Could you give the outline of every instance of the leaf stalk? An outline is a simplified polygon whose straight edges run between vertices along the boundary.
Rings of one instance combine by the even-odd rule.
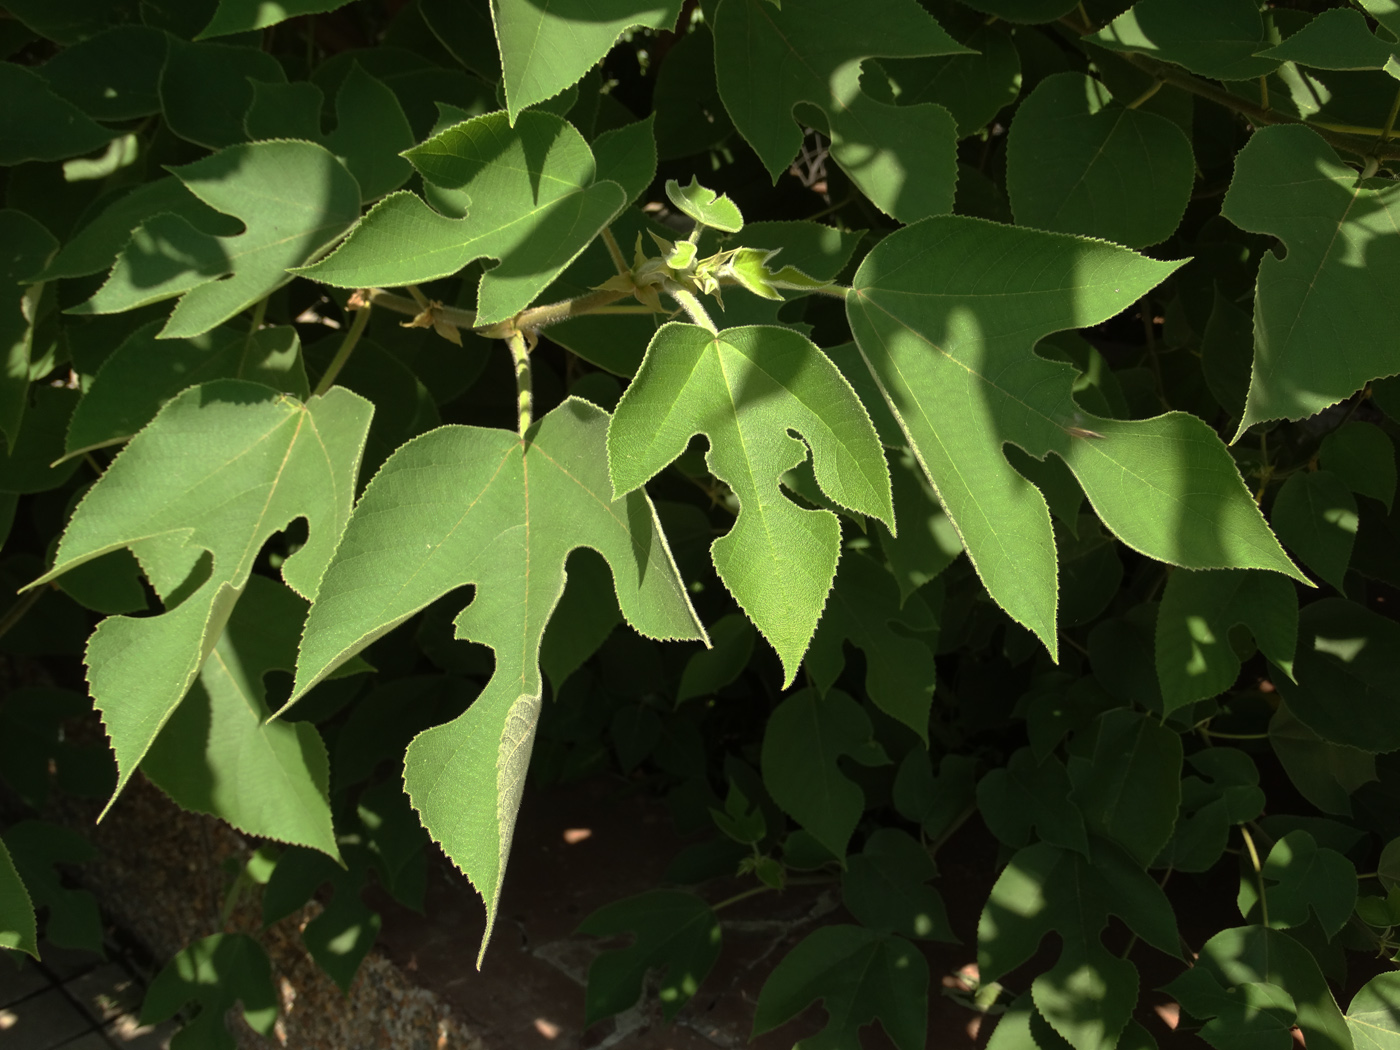
[[[359,341],[367,325],[371,309],[370,302],[358,293],[351,299],[353,305],[357,300],[360,304],[354,313],[354,319],[334,357],[321,377],[312,393],[313,398],[322,396],[329,390]]]

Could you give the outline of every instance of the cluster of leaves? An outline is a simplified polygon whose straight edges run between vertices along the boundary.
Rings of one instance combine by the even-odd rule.
[[[682,832],[710,831],[652,892],[600,909],[580,932],[636,935],[592,967],[587,1022],[630,1008],[655,970],[668,1019],[694,994],[722,950],[723,927],[702,883],[738,873],[775,892],[795,880],[831,882],[852,921],[818,928],[775,966],[756,1004],[757,1034],[824,1000],[831,1024],[806,1046],[848,1047],[876,1020],[903,1050],[925,1045],[930,974],[918,941],[952,938],[933,855],[974,814],[1002,847],[976,936],[981,983],[1014,987],[991,1039],[994,1049],[1146,1047],[1134,950],[1181,960],[1168,991],[1211,1046],[1282,1045],[1296,1026],[1312,1047],[1400,1046],[1400,976],[1383,971],[1340,1010],[1348,954],[1393,954],[1400,920],[1400,590],[1395,450],[1400,414],[1400,184],[1400,8],[1391,0],[1270,5],[1250,0],[787,0],[617,0],[602,13],[584,0],[417,0],[404,4],[8,0],[4,14],[0,333],[0,576],[20,592],[0,623],[6,653],[60,662],[80,652],[113,761],[64,741],[87,699],[64,690],[13,690],[0,703],[0,774],[37,808],[54,776],[116,804],[138,769],[176,802],[271,842],[234,884],[261,883],[268,922],[330,886],[330,905],[303,933],[313,956],[346,988],[378,927],[358,892],[371,873],[405,903],[420,904],[429,835],[482,894],[490,940],[526,774],[547,783],[616,770],[666,795]],[[221,1045],[229,1005],[266,1031],[276,1010],[258,942],[227,930],[189,947],[150,990],[149,1019],[199,1003],[187,1045]],[[89,939],[95,913],[52,873],[83,852],[54,828],[14,825],[0,843],[0,945],[35,953],[38,905],[57,944]],[[1238,923],[1189,942],[1165,888],[1239,866]],[[1052,932],[1061,948],[1048,970],[1022,969]]]

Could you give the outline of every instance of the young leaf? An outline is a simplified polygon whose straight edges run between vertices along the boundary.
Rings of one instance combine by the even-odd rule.
[[[1047,933],[1058,932],[1063,947],[1055,966],[1034,978],[1032,992],[1037,1009],[1076,1050],[1114,1050],[1138,996],[1138,968],[1108,951],[1098,939],[1111,914],[1119,916],[1144,941],[1174,957],[1178,956],[1176,920],[1170,905],[1157,882],[1109,844],[1096,840],[1091,859],[1041,842],[1018,852],[999,876],[979,921],[978,960],[982,983],[996,981],[1031,957]]]
[[[682,0],[613,0],[602,7],[587,0],[560,0],[543,6],[534,0],[492,0],[491,10],[499,48],[510,121],[514,125],[527,107],[556,95],[576,83],[609,52],[622,34],[630,29],[642,27],[665,31],[675,28]]]
[[[1188,203],[1195,177],[1195,165],[1190,142],[1180,128],[1163,116],[1117,104],[1102,82],[1077,72],[1046,77],[1017,108],[1007,142],[1006,190],[1018,225],[1103,238],[1137,249],[1165,241],[1177,227]]]
[[[928,633],[938,626],[926,603],[915,594],[901,607],[896,583],[878,563],[858,552],[848,552],[839,566],[833,590],[803,662],[818,690],[824,694],[834,685],[845,666],[844,644],[848,641],[866,653],[866,694],[885,712],[913,729],[927,743],[929,715],[936,674],[934,654],[926,642],[904,631]]]
[[[445,594],[471,584],[477,596],[456,619],[456,636],[492,647],[496,670],[485,689],[461,717],[418,735],[406,755],[405,783],[426,827],[481,893],[488,909],[479,962],[491,934],[541,700],[540,639],[565,586],[565,559],[575,547],[589,546],[610,561],[621,610],[633,627],[652,638],[705,639],[645,493],[636,492],[615,500],[611,497],[605,454],[607,414],[585,402],[570,398],[536,424],[524,441],[510,432],[458,426],[441,428],[408,443],[391,456],[365,491],[318,591],[301,643],[292,704],[351,656]]]
[[[860,1028],[878,1019],[899,1050],[923,1050],[928,1034],[927,1003],[929,975],[925,957],[902,937],[855,926],[833,924],[813,931],[780,961],[763,985],[754,1013],[752,1039],[790,1020],[820,998],[830,1019],[823,1031],[796,1044],[794,1050],[835,1050],[858,1045]]]
[[[1400,275],[1400,236],[1393,215],[1400,204],[1400,188],[1392,179],[1361,180],[1316,133],[1297,124],[1262,128],[1237,155],[1233,179],[1222,206],[1222,214],[1241,229],[1278,237],[1287,249],[1286,259],[1270,253],[1260,263],[1255,300],[1255,355],[1248,400],[1234,440],[1254,423],[1277,419],[1302,419],[1354,393],[1372,379],[1400,372],[1400,342],[1389,306],[1391,291]],[[1332,348],[1330,353],[1316,353],[1321,344]]]
[[[1343,854],[1329,848],[1319,847],[1308,831],[1292,831],[1275,843],[1262,868],[1269,913],[1269,925],[1278,930],[1304,925],[1308,920],[1310,912],[1314,913],[1328,938],[1335,936],[1351,917],[1357,898],[1357,875],[1355,867]]]
[[[297,639],[306,616],[307,603],[285,587],[262,576],[250,576],[243,595],[201,669],[199,680],[167,721],[140,765],[144,773],[184,809],[215,815],[245,833],[320,850],[339,862],[329,800],[329,761],[317,728],[307,722],[270,722],[264,678],[269,671],[294,669]]]
[[[141,619],[116,616],[104,619],[90,639],[86,653],[91,689],[113,745],[120,772],[115,799],[191,685],[233,610],[266,539],[299,516],[310,520],[310,541],[284,563],[283,577],[300,595],[312,597],[349,514],[371,406],[352,392],[336,388],[304,405],[265,386],[223,379],[195,387],[169,402],[149,425],[127,445],[75,510],[58,548],[54,568],[29,586],[36,586],[111,550],[130,546],[168,611]]]
[[[426,192],[438,212],[408,191],[391,194],[378,203],[331,256],[293,272],[342,288],[414,284],[454,274],[478,258],[501,260],[481,278],[477,306],[477,324],[493,324],[522,310],[574,260],[627,203],[627,191],[613,181],[595,181],[595,158],[581,135],[560,116],[531,111],[510,128],[504,113],[487,114],[448,128],[405,154],[426,181]]]
[[[584,1028],[633,1006],[639,999],[648,970],[656,970],[661,976],[658,993],[665,1022],[670,1022],[685,1003],[694,995],[720,955],[721,927],[711,908],[694,893],[657,889],[607,905],[587,916],[575,932],[604,938],[623,933],[635,933],[635,942],[626,948],[603,951],[588,968]]]
[[[0,948],[22,951],[38,959],[37,929],[33,903],[3,841],[0,841]]]
[[[330,152],[309,142],[271,141],[234,146],[172,171],[188,189],[212,208],[243,220],[245,231],[233,236],[213,237],[172,216],[158,215],[135,230],[104,285],[92,298],[69,311],[81,314],[117,313],[177,295],[182,296],[161,333],[162,338],[185,338],[203,334],[259,301],[292,279],[286,268],[302,265],[339,237],[359,217],[360,191],[353,177]],[[162,273],[162,282],[153,285],[151,274],[154,266]]]
[[[226,1027],[223,1017],[239,1001],[245,1021],[259,1034],[270,1035],[279,1010],[267,954],[256,940],[244,934],[215,934],[189,945],[165,966],[148,987],[139,1022],[147,1026],[171,1019],[191,1001],[199,1005],[197,1015],[171,1040],[171,1050],[235,1050],[237,1044]]]
[[[1048,333],[1098,323],[1132,303],[1179,265],[1151,260],[1109,244],[960,217],[939,217],[903,229],[882,240],[863,262],[847,297],[847,313],[860,350],[959,533],[988,592],[1012,617],[1035,632],[1053,655],[1056,651],[1056,562],[1050,518],[1043,495],[1010,466],[1001,448],[1009,441],[1039,459],[1052,450],[1069,465],[1103,522],[1127,545],[1160,560],[1190,567],[1262,567],[1301,578],[1268,530],[1229,453],[1202,419],[1178,412],[1147,420],[1105,420],[1082,412],[1073,400],[1074,367],[1037,356],[1032,346]]]
[[[910,939],[929,939],[956,943],[942,898],[927,882],[937,874],[936,866],[923,845],[906,832],[892,828],[878,828],[867,840],[861,853],[848,858],[841,885],[843,904],[862,925],[877,932],[897,934]]]
[[[614,492],[625,493],[637,489],[681,454],[695,434],[705,434],[711,443],[705,460],[714,475],[732,487],[741,505],[734,528],[710,548],[719,577],[783,660],[786,688],[795,676],[825,604],[839,555],[840,526],[831,511],[802,509],[781,493],[777,479],[811,455],[817,482],[834,503],[893,525],[889,477],[876,434],[859,400],[832,363],[810,341],[792,330],[763,326],[728,329],[717,334],[692,324],[666,323],[652,339],[641,368],[620,402],[608,431],[608,457]]]
[[[845,754],[865,766],[887,765],[889,760],[875,738],[869,717],[851,697],[836,689],[821,697],[814,689],[804,689],[788,697],[770,714],[763,739],[761,760],[763,781],[774,801],[836,857],[843,858],[850,838],[866,805],[863,790],[841,772],[836,760]]]
[[[1158,612],[1156,630],[1156,666],[1166,715],[1200,699],[1215,697],[1235,683],[1241,663],[1227,636],[1235,625],[1247,625],[1260,649],[1277,667],[1290,668],[1297,638],[1297,600],[1295,586],[1279,575],[1252,570],[1176,571],[1169,576]]]
[[[824,113],[832,157],[860,190],[879,208],[904,223],[951,211],[956,180],[956,127],[948,111],[934,104],[895,107],[875,100],[860,89],[860,60],[870,57],[911,57],[965,53],[969,50],[953,40],[915,0],[890,0],[881,7],[879,19],[843,0],[807,0],[780,8],[760,0],[721,0],[714,22],[716,76],[720,95],[736,127],[754,148],[774,181],[788,168],[802,143],[802,132],[794,121],[794,106],[808,102]]]
[[[668,199],[682,212],[700,225],[731,233],[738,233],[743,227],[743,220],[739,209],[727,196],[705,188],[693,177],[689,186],[683,187],[674,179],[668,180],[664,188]]]

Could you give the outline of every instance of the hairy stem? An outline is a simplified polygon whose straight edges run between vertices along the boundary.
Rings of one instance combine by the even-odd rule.
[[[620,275],[628,275],[631,271],[627,264],[620,248],[610,228],[605,227],[602,232],[602,238],[617,270]]]
[[[517,393],[518,432],[523,438],[532,424],[533,406],[532,376],[529,356],[534,342],[525,332],[517,330],[506,339],[511,352],[515,369]]]
[[[713,334],[718,334],[718,329],[699,299],[694,293],[674,282],[667,280],[663,290],[679,304],[693,323],[708,330]]]

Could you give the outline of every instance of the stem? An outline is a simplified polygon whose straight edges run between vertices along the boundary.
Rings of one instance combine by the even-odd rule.
[[[1205,726],[1201,726],[1198,731],[1203,736],[1216,739],[1222,739],[1246,741],[1253,740],[1269,740],[1269,733],[1235,733],[1212,730]]]
[[[1265,888],[1262,873],[1262,866],[1252,837],[1247,827],[1241,825],[1240,829],[1252,863],[1257,879],[1262,922],[1265,927],[1269,926],[1269,920]]]
[[[532,422],[533,404],[532,379],[529,355],[533,343],[523,331],[514,331],[507,340],[514,361],[517,391],[518,433],[523,439]]]
[[[425,298],[420,306],[417,300],[395,294],[379,288],[371,289],[364,298],[373,305],[411,316],[417,316],[429,305]],[[436,313],[439,318],[456,327],[470,330],[475,327],[476,317],[475,312],[447,306],[441,306],[436,308]]]
[[[850,288],[841,285],[831,284],[815,288],[801,288],[781,282],[775,282],[774,287],[791,290],[799,291],[809,294],[825,295],[829,297],[837,298],[844,301]]]
[[[254,334],[262,327],[266,313],[268,298],[264,297],[255,304],[248,334],[245,340],[245,347],[250,345]]]
[[[771,887],[761,885],[738,893],[718,903],[711,906],[711,911],[717,911],[754,896],[771,891]]]
[[[1397,117],[1400,117],[1400,89],[1397,93],[1392,103],[1385,126],[1379,137],[1379,144],[1384,144],[1390,137],[1396,123]]]
[[[17,625],[48,589],[48,587],[40,587],[26,593],[0,618],[0,637],[4,636],[8,631]]]
[[[83,453],[84,459],[99,478],[104,472],[104,468],[90,452]]]
[[[1161,90],[1165,82],[1159,79],[1154,79],[1153,84],[1139,96],[1126,106],[1127,109],[1136,109],[1152,98],[1157,93]]]
[[[619,246],[609,227],[605,227],[602,231],[602,238],[619,274],[624,276],[630,274],[631,270],[627,264]]]
[[[939,849],[949,841],[956,833],[977,811],[977,805],[973,803],[964,809],[954,820],[945,831],[926,848],[930,858],[936,855]]]
[[[672,281],[667,281],[663,289],[682,307],[693,323],[708,330],[713,334],[718,335],[718,329],[700,301],[693,293]]]
[[[515,327],[524,330],[534,331],[579,315],[590,313],[630,295],[628,291],[605,290],[592,292],[576,298],[542,306],[529,308],[518,315],[514,322]],[[475,330],[479,334],[487,334],[492,326]]]
[[[1270,111],[1270,106],[1268,92],[1267,75],[1259,77],[1261,101],[1261,106],[1264,111]]]
[[[323,395],[328,391],[360,339],[367,324],[371,310],[370,306],[366,304],[357,310],[352,324],[335,355],[312,393],[313,397]]]

